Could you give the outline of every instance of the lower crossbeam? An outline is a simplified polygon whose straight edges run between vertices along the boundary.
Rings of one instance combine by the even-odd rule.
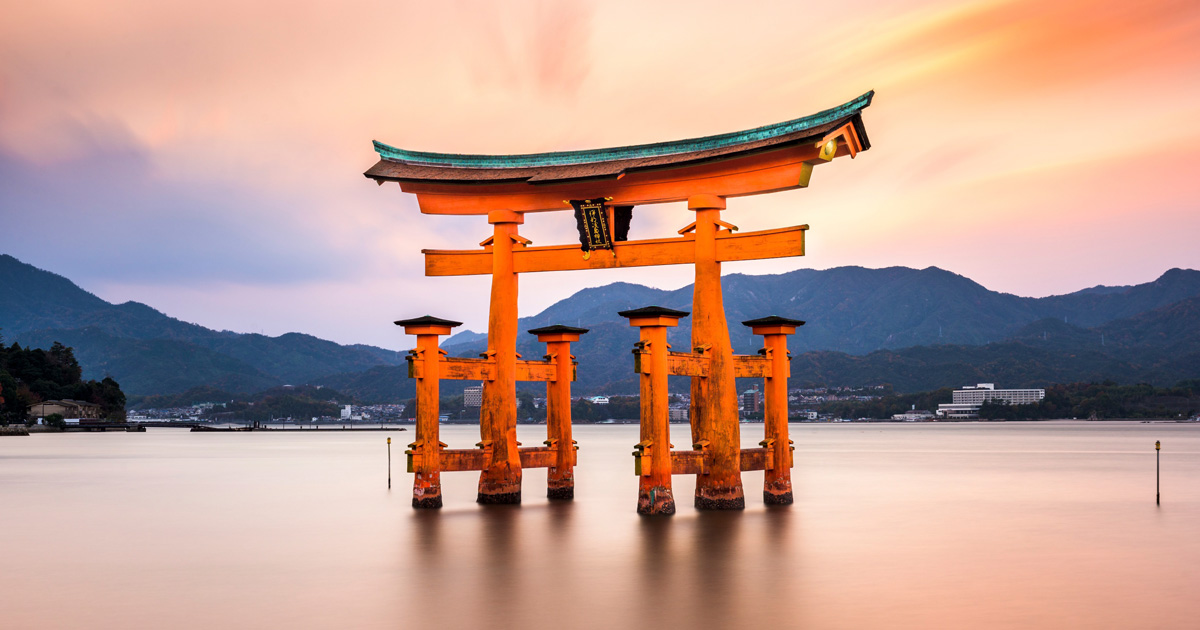
[[[688,474],[693,475],[700,475],[707,474],[707,454],[701,450],[671,451],[671,474],[676,475]],[[741,449],[740,464],[740,471],[774,470],[774,453],[772,449],[760,448]]]
[[[487,452],[483,449],[443,449],[440,454],[440,471],[445,472],[468,471],[482,471],[486,467],[487,459]],[[522,468],[548,468],[557,465],[558,452],[556,448],[546,447],[519,447],[519,453]]]

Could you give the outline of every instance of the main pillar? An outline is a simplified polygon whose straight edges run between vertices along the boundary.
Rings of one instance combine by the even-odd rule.
[[[574,484],[573,471],[576,449],[572,435],[571,406],[571,383],[575,366],[570,348],[571,342],[578,341],[581,334],[587,333],[588,329],[557,325],[528,330],[536,335],[539,341],[547,344],[547,360],[554,362],[556,369],[556,379],[547,383],[547,438],[545,444],[556,451],[555,464],[549,468],[547,478],[547,497],[551,499],[570,500],[574,498]]]
[[[488,358],[495,362],[495,379],[483,382],[482,401],[480,414],[481,446],[491,449],[492,455],[480,477],[477,502],[488,504],[520,504],[522,472],[516,436],[516,359],[518,278],[513,265],[513,249],[518,225],[523,224],[523,213],[502,210],[488,213],[488,220],[494,227],[492,242],[492,279],[488,334]]]
[[[695,239],[695,275],[692,322],[692,345],[695,352],[703,352],[711,358],[709,377],[693,378],[691,389],[691,421],[693,442],[698,445],[706,443],[709,455],[708,474],[697,476],[695,503],[696,509],[741,509],[745,507],[740,467],[740,431],[732,350],[723,303],[721,283],[721,265],[716,256],[716,238],[719,227],[720,211],[726,207],[724,198],[714,195],[694,195],[688,199],[689,209],[696,212]]]
[[[458,327],[462,323],[426,316],[418,318],[396,321],[395,325],[404,326],[405,333],[417,336],[417,346],[413,352],[414,370],[417,407],[415,432],[416,436],[407,453],[411,458],[411,472],[415,473],[412,503],[413,508],[442,508],[442,500],[440,480],[442,443],[439,434],[440,373],[441,353],[438,342],[439,335],[449,335],[453,327]]]

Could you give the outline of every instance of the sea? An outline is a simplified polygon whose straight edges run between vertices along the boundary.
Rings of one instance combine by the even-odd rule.
[[[1027,423],[853,423],[793,425],[795,505],[767,508],[761,501],[762,473],[744,472],[746,510],[702,513],[692,509],[693,478],[675,476],[676,515],[639,517],[631,452],[638,439],[636,425],[575,426],[580,449],[574,502],[547,501],[544,470],[526,470],[521,506],[482,506],[474,503],[477,473],[443,474],[444,509],[413,511],[403,449],[413,433],[316,431],[205,433],[158,427],[142,433],[69,433],[0,438],[0,628],[153,628],[157,629],[318,628],[798,628],[802,629],[945,628],[1200,628],[1200,424],[1056,421]],[[477,426],[444,426],[441,438],[453,448],[471,448],[479,439]],[[540,445],[546,428],[534,425],[518,427],[521,442]],[[746,447],[762,439],[762,424],[745,424],[741,430]],[[689,443],[687,425],[671,425],[677,445]],[[1155,441],[1162,442],[1157,482]]]

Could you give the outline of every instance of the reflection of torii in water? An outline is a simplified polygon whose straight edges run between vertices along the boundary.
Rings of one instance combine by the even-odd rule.
[[[380,160],[364,174],[378,183],[398,182],[404,192],[416,193],[421,213],[453,215],[486,215],[494,233],[475,250],[423,250],[427,276],[492,275],[487,354],[480,360],[438,358],[437,337],[458,323],[434,318],[398,322],[427,338],[413,356],[412,375],[419,379],[470,378],[483,381],[480,450],[450,451],[437,441],[436,383],[422,389],[433,404],[420,404],[412,467],[419,477],[413,505],[441,505],[438,475],[442,470],[481,470],[478,500],[482,503],[519,503],[522,467],[550,465],[544,448],[520,448],[516,441],[516,380],[546,380],[569,393],[569,376],[546,362],[520,361],[516,352],[518,273],[683,264],[696,266],[691,334],[695,355],[679,356],[664,369],[692,376],[691,426],[694,450],[647,459],[646,466],[665,466],[668,493],[671,461],[691,472],[691,461],[697,468],[696,507],[718,509],[744,507],[740,471],[766,468],[785,473],[790,461],[786,422],[786,387],[782,394],[783,437],[760,449],[742,450],[734,376],[766,375],[752,357],[736,359],[732,354],[720,287],[721,262],[803,256],[806,225],[736,234],[737,227],[720,219],[728,198],[807,187],[815,165],[870,148],[861,116],[874,94],[868,93],[840,106],[806,117],[745,131],[673,142],[584,151],[498,156],[411,152],[375,142]],[[670,238],[592,243],[588,249],[611,248],[613,255],[581,257],[578,245],[534,246],[516,232],[528,213],[565,210],[564,199],[579,211],[579,203],[600,201],[606,220],[601,232],[614,233],[614,208],[685,200],[697,219]],[[549,442],[558,468],[574,466],[573,446],[552,433]],[[769,495],[790,500],[790,478],[786,476]],[[569,397],[557,420],[569,426]],[[435,359],[453,370],[427,370]],[[647,400],[643,400],[643,433],[648,423]],[[768,412],[781,404],[767,396]],[[650,452],[668,441],[664,434]],[[666,512],[665,506],[643,511]]]

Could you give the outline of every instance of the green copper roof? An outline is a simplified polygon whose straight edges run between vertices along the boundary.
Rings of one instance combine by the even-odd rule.
[[[743,131],[677,141],[590,150],[510,155],[486,155],[452,154],[412,151],[396,148],[374,140],[374,148],[381,158],[409,163],[448,167],[492,169],[499,168],[522,168],[581,164],[662,156],[724,148],[782,136],[837,121],[859,113],[870,104],[874,92],[871,91],[842,105],[805,117]]]

